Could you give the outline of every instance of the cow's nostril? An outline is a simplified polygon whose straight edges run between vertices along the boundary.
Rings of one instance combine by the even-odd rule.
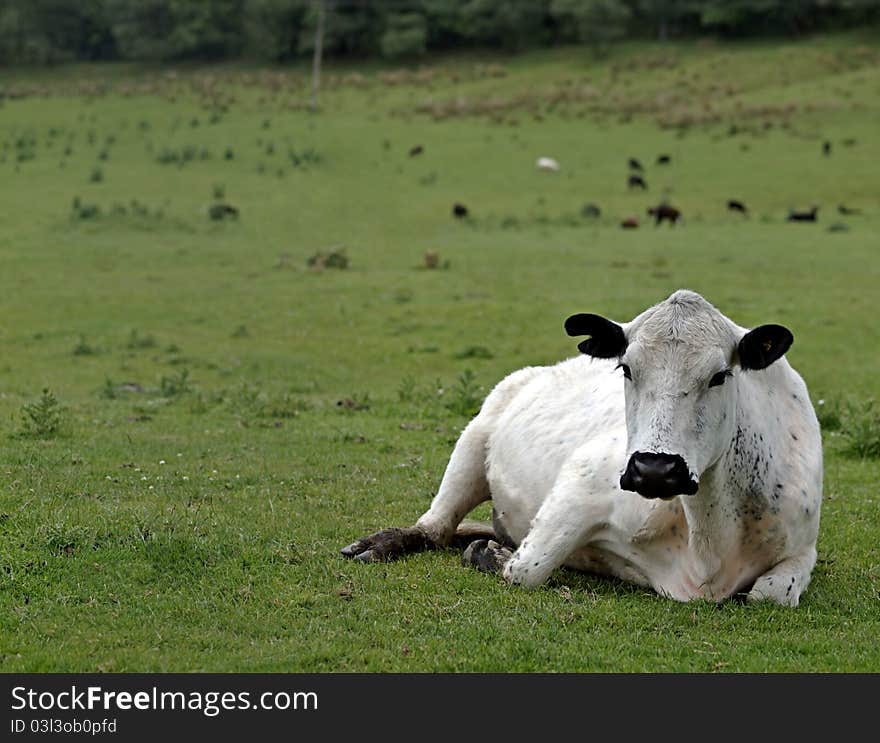
[[[664,477],[672,473],[676,465],[675,461],[662,460],[654,457],[649,460],[637,457],[634,461],[634,466],[638,474],[643,476]]]
[[[676,455],[645,453],[636,453],[633,457],[632,462],[636,473],[643,478],[668,478],[679,474],[682,468],[687,475],[687,470],[681,458]]]

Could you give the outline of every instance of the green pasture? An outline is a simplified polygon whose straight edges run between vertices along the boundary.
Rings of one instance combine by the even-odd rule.
[[[0,671],[16,671],[374,671],[880,671],[880,460],[852,452],[853,441],[877,436],[870,400],[878,397],[880,269],[880,53],[875,36],[849,35],[792,43],[627,45],[602,62],[576,48],[509,57],[448,56],[424,68],[336,67],[326,70],[318,113],[309,113],[307,69],[228,66],[173,69],[119,66],[0,71]],[[795,332],[789,357],[823,410],[826,475],[818,563],[798,609],[733,602],[678,604],[635,586],[563,570],[533,593],[463,567],[452,550],[380,565],[352,564],[339,548],[380,527],[412,524],[432,498],[458,433],[494,383],[521,366],[553,363],[577,352],[561,325],[570,313],[590,310],[624,321],[679,288],[696,289],[739,324],[783,323]],[[654,227],[645,211],[665,199],[683,211],[680,225]],[[643,162],[648,191],[630,191],[626,184],[630,156]],[[818,223],[788,224],[788,210],[820,206]],[[236,206],[240,217],[212,221],[208,209],[218,201]],[[558,159],[559,173],[536,171],[540,155]],[[319,264],[331,252],[348,258],[345,269]],[[749,217],[726,211],[733,197],[747,203]],[[830,420],[838,407],[862,426]],[[455,202],[468,206],[468,219],[452,218]],[[581,215],[587,202],[601,207],[598,219]],[[618,226],[629,215],[642,222],[634,231]]]

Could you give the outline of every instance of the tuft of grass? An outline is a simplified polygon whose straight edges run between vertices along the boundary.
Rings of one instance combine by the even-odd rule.
[[[74,347],[72,353],[76,356],[90,356],[95,355],[99,352],[95,347],[88,343],[84,335],[80,334],[77,344]]]
[[[479,410],[482,400],[481,392],[476,383],[476,375],[469,369],[465,369],[459,376],[455,385],[450,391],[450,396],[446,403],[446,408],[455,415],[472,418]]]
[[[307,259],[307,266],[317,271],[325,269],[347,269],[350,261],[345,248],[340,248],[327,252],[317,252]]]
[[[19,435],[23,437],[45,439],[55,437],[60,433],[64,418],[64,410],[57,398],[48,388],[44,388],[39,399],[33,402],[24,404],[21,409],[22,427]]]
[[[860,403],[851,402],[847,405],[841,428],[841,433],[845,442],[845,453],[862,458],[880,458],[880,410],[873,399],[869,399]]]
[[[185,394],[191,391],[189,380],[189,373],[188,369],[184,368],[178,374],[172,375],[163,375],[160,380],[160,393],[163,398],[174,398]]]
[[[823,432],[835,432],[841,429],[843,422],[843,407],[839,399],[834,398],[830,399],[819,399],[814,406],[818,421]]]
[[[143,335],[136,329],[132,329],[127,340],[126,347],[131,350],[141,350],[155,348],[157,344],[155,337],[151,334]]]
[[[470,346],[455,354],[454,358],[459,359],[490,359],[494,358],[494,354],[489,349],[484,346],[478,345]]]

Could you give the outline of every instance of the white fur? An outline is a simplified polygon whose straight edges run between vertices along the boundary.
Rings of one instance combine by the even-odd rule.
[[[681,290],[623,326],[629,345],[621,360],[631,368],[632,381],[625,381],[615,359],[606,361],[582,355],[548,367],[528,367],[510,375],[495,387],[456,444],[436,498],[417,524],[439,544],[448,543],[465,514],[491,497],[498,524],[518,546],[501,573],[508,582],[533,587],[542,583],[561,565],[610,575],[645,586],[679,601],[701,598],[719,601],[752,585],[748,598],[795,606],[809,582],[815,559],[822,491],[822,455],[820,431],[805,384],[783,357],[763,370],[743,371],[737,364],[736,343],[746,333],[697,294]],[[655,501],[621,489],[618,481],[633,451],[680,454],[700,488],[695,495]],[[723,385],[707,387],[711,376],[728,367],[734,372]]]

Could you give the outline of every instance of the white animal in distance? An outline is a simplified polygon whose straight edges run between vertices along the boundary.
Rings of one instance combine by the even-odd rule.
[[[548,157],[539,157],[536,163],[537,169],[542,170],[556,172],[560,171],[560,165],[555,159]]]

